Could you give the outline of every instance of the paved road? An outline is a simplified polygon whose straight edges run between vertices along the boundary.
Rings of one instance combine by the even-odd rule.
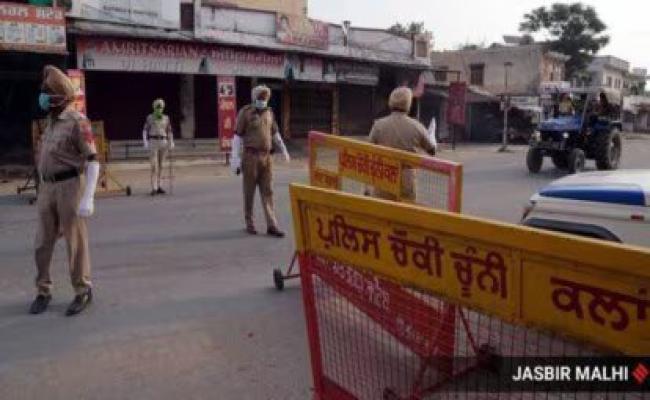
[[[136,188],[136,196],[98,200],[96,217],[90,223],[96,302],[86,315],[68,319],[61,315],[72,295],[67,276],[63,244],[58,245],[53,265],[56,287],[50,312],[36,317],[25,314],[32,295],[33,264],[32,247],[35,225],[35,210],[11,194],[0,197],[0,399],[309,399],[311,381],[299,286],[293,282],[284,293],[275,293],[270,280],[271,269],[290,259],[293,239],[277,240],[264,237],[249,238],[241,231],[241,192],[239,179],[226,176],[212,166],[182,170],[173,196],[151,198],[146,195],[146,174],[129,171],[129,180]],[[464,148],[456,153],[444,152],[443,156],[465,163],[464,211],[473,214],[513,222],[519,220],[524,202],[536,189],[562,174],[549,167],[533,178],[525,171],[523,146],[502,155],[491,146]],[[290,228],[287,184],[305,179],[305,170],[297,164],[277,172],[276,197],[281,225]],[[624,168],[650,168],[650,140],[627,140]]]

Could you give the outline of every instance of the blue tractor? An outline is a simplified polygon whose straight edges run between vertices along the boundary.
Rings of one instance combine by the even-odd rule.
[[[594,159],[598,170],[613,170],[618,168],[622,152],[622,124],[616,117],[616,111],[614,106],[610,106],[604,92],[584,92],[574,111],[563,115],[557,115],[540,123],[538,129],[532,136],[526,158],[528,170],[532,173],[538,173],[542,168],[544,157],[550,157],[556,168],[567,170],[572,174],[583,170],[587,159]],[[599,101],[595,101],[595,93],[599,93]]]

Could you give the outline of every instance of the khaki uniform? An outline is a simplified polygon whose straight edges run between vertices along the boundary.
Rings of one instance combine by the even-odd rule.
[[[54,246],[59,235],[63,235],[66,241],[71,280],[77,294],[82,294],[91,287],[90,276],[91,269],[86,221],[77,215],[79,202],[83,192],[83,182],[80,176],[56,182],[49,182],[55,175],[71,171],[82,171],[88,157],[96,153],[93,136],[89,122],[85,116],[68,107],[58,117],[49,119],[43,136],[38,162],[39,173],[42,178],[40,183],[37,204],[39,221],[35,244],[35,257],[38,273],[36,280],[37,288],[40,294],[49,294],[52,286],[50,267]]]
[[[255,190],[259,186],[260,196],[265,215],[268,228],[277,228],[277,222],[274,211],[272,181],[272,159],[271,152],[273,145],[273,135],[279,130],[273,112],[268,108],[260,112],[251,105],[246,105],[238,114],[236,126],[236,134],[242,138],[243,146],[242,164],[245,220],[248,227],[253,227],[253,209]]]
[[[169,150],[170,143],[173,138],[173,134],[170,120],[168,116],[164,115],[159,119],[150,113],[147,117],[143,130],[146,132],[150,151],[151,175],[151,185],[153,189],[159,189],[161,182],[161,178],[165,160]]]
[[[433,144],[429,141],[427,129],[421,123],[402,112],[395,111],[389,116],[376,120],[372,128],[369,138],[371,143],[410,152],[416,152],[416,149],[420,148],[430,153],[435,151]],[[404,168],[402,175],[402,197],[411,201],[415,201],[416,195],[415,170]],[[394,201],[398,200],[393,194],[375,189],[374,196],[380,198]]]

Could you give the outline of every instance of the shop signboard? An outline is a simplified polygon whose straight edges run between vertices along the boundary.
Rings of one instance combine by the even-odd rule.
[[[221,151],[227,151],[231,149],[232,145],[232,141],[235,132],[236,118],[236,94],[235,77],[231,76],[217,76],[217,82],[218,90],[217,94],[218,102],[218,132],[220,147]]]
[[[173,29],[180,29],[180,0],[72,0],[68,15],[74,17],[94,20],[127,24],[150,26]]]
[[[324,22],[310,19],[300,15],[294,15],[282,13],[278,13],[276,17],[276,36],[279,42],[285,44],[322,49],[327,49],[329,45],[329,25]]]
[[[40,7],[15,3],[0,2],[0,51],[20,51],[44,53],[58,53],[63,54],[67,52],[66,47],[65,18],[63,9],[48,7]]]

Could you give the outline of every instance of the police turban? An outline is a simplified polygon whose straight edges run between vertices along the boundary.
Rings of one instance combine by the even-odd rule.
[[[259,98],[258,97],[260,94],[265,93],[267,94],[267,100],[270,100],[271,94],[271,89],[265,85],[259,85],[252,89],[252,100],[254,101]]]
[[[392,110],[402,111],[405,112],[409,112],[411,106],[413,94],[410,88],[404,87],[399,87],[394,89],[389,98],[389,108]]]
[[[43,70],[43,85],[49,89],[53,95],[63,96],[64,98],[63,104],[71,102],[74,98],[75,93],[74,86],[72,82],[67,75],[57,68],[51,65],[46,65]]]

